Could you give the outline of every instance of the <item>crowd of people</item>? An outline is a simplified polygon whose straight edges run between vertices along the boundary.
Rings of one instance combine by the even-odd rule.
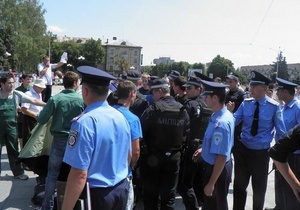
[[[68,71],[63,77],[64,90],[51,97],[52,80],[52,71],[64,64],[67,58],[65,52],[58,64],[51,64],[49,57],[44,57],[42,63],[38,65],[39,76],[33,83],[31,74],[22,74],[22,85],[14,90],[14,77],[10,74],[1,77],[0,102],[1,129],[0,136],[0,146],[6,145],[11,169],[15,178],[27,181],[28,177],[23,170],[31,168],[18,162],[18,143],[23,149],[28,142],[30,134],[37,124],[42,125],[51,122],[50,131],[52,135],[46,174],[38,179],[46,185],[41,209],[51,209],[55,207],[54,197],[57,187],[56,183],[62,170],[67,170],[67,177],[62,209],[73,209],[82,193],[88,186],[90,193],[89,197],[92,209],[134,209],[136,202],[142,199],[145,210],[166,209],[175,209],[175,199],[177,192],[181,195],[186,209],[191,210],[224,210],[228,209],[227,195],[234,170],[233,191],[233,210],[245,210],[248,184],[251,178],[253,193],[253,210],[263,210],[268,177],[270,156],[276,165],[275,178],[275,207],[266,207],[266,209],[284,210],[299,209],[300,175],[298,164],[300,160],[299,126],[300,120],[300,102],[296,95],[297,84],[278,78],[271,95],[267,96],[271,82],[268,78],[256,71],[252,71],[248,90],[244,92],[239,83],[239,78],[233,74],[227,75],[224,83],[218,78],[213,79],[196,72],[187,79],[177,71],[170,71],[166,78],[161,78],[131,69],[125,74],[115,77],[97,68],[86,66],[78,67],[78,73]],[[277,144],[270,147],[274,138]],[[67,163],[67,169],[60,168]],[[77,91],[81,86],[81,96]]]

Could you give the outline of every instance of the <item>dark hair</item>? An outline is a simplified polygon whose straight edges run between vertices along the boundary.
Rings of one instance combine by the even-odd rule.
[[[291,95],[295,95],[295,89],[293,88],[291,89],[287,89],[287,92]]]
[[[30,74],[22,74],[22,77],[21,77],[23,80],[27,78],[26,77],[32,78],[34,77]]]
[[[225,90],[224,92],[219,92],[218,94],[212,93],[207,95],[210,95],[212,97],[214,95],[216,95],[219,99],[219,103],[221,104],[225,104],[226,95]]]
[[[187,82],[185,77],[181,76],[176,77],[173,81],[174,85],[179,86],[182,91],[185,91],[186,89],[186,87],[182,86]]]
[[[133,82],[128,80],[123,80],[125,81],[120,82],[117,88],[118,95],[118,99],[126,99],[128,98],[131,91],[136,90],[136,86]]]
[[[0,84],[1,83],[5,84],[9,78],[10,79],[13,78],[14,80],[14,77],[10,74],[5,74],[7,75],[3,75],[0,80]]]
[[[108,84],[107,86],[101,86],[89,83],[83,82],[83,84],[87,85],[91,91],[95,96],[107,96],[109,88]]]
[[[63,79],[63,84],[66,89],[68,89],[73,88],[74,84],[74,82],[77,82],[80,78],[78,74],[74,72],[70,71],[68,71],[65,75]]]

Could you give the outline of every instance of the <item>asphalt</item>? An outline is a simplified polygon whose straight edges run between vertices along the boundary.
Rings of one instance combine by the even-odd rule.
[[[29,171],[24,172],[29,176],[29,179],[25,181],[19,180],[14,178],[9,166],[6,149],[3,145],[1,158],[2,166],[2,170],[0,180],[0,210],[16,210],[14,209],[30,210],[35,209],[35,206],[31,203],[31,199],[33,195],[34,189],[35,184],[36,186],[36,175]],[[265,207],[275,207],[274,181],[274,171],[268,176],[268,183],[267,190],[265,198]],[[252,197],[251,182],[248,188],[248,192],[247,201],[245,209],[250,210],[252,209]],[[233,201],[233,187],[231,183],[228,197],[229,209],[232,209]],[[176,210],[181,210],[185,209],[180,196],[176,196]],[[54,86],[53,90],[53,94],[60,92],[63,88],[60,86]],[[140,202],[135,209],[139,210],[143,209],[142,205]],[[271,167],[272,161],[270,161],[270,169]]]

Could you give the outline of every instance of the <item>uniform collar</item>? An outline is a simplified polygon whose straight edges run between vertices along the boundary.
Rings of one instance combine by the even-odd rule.
[[[101,106],[109,106],[108,102],[106,101],[98,101],[96,102],[95,102],[91,104],[86,108],[84,112],[86,113],[95,109]]]
[[[217,112],[213,113],[212,118],[212,120],[215,120],[216,119],[227,111],[227,107],[226,106],[224,107]]]
[[[260,105],[264,104],[267,100],[267,96],[264,97],[260,100],[258,100],[260,101],[254,100],[254,104],[256,102],[260,103],[258,104]]]
[[[292,108],[297,101],[297,100],[299,100],[294,98],[289,104],[285,104],[284,107],[287,108]]]

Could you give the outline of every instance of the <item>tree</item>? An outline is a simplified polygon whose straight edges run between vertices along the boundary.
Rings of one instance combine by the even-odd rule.
[[[48,49],[48,45],[46,33],[46,27],[45,20],[43,16],[45,11],[39,3],[38,0],[3,0],[0,4],[0,28],[9,33],[10,44],[6,45],[7,51],[13,55],[9,59],[9,63],[20,71],[29,72],[34,72],[37,64],[42,56],[45,55],[46,49]]]
[[[88,40],[83,44],[82,53],[85,58],[85,62],[89,65],[93,66],[97,66],[98,63],[103,63],[105,51],[103,47],[102,48],[102,43],[100,39],[97,40],[91,39],[89,40]],[[123,62],[122,60],[121,62]],[[129,66],[129,62],[128,65]],[[127,68],[129,69],[129,67]]]
[[[277,77],[287,80],[289,79],[289,76],[287,70],[287,66],[286,57],[283,57],[282,52],[283,51],[280,51],[276,62],[273,62],[273,74],[271,75],[271,79],[275,84],[276,80],[276,76]]]
[[[121,58],[119,59],[115,62],[117,66],[118,66],[120,71],[123,73],[128,72],[129,68],[129,64],[128,60],[124,58]]]
[[[194,63],[191,68],[196,69],[202,69],[202,74],[205,74],[206,76],[206,71],[205,64],[199,63]]]
[[[207,71],[208,74],[212,73],[214,78],[219,77],[223,80],[225,80],[226,75],[227,75],[235,70],[233,66],[233,64],[230,60],[220,56],[221,55],[217,55],[212,61],[207,70]]]
[[[250,81],[246,78],[247,77],[240,72],[241,71],[235,70],[231,72],[233,73],[233,74],[239,78],[240,85],[241,84],[248,84],[249,82]]]

